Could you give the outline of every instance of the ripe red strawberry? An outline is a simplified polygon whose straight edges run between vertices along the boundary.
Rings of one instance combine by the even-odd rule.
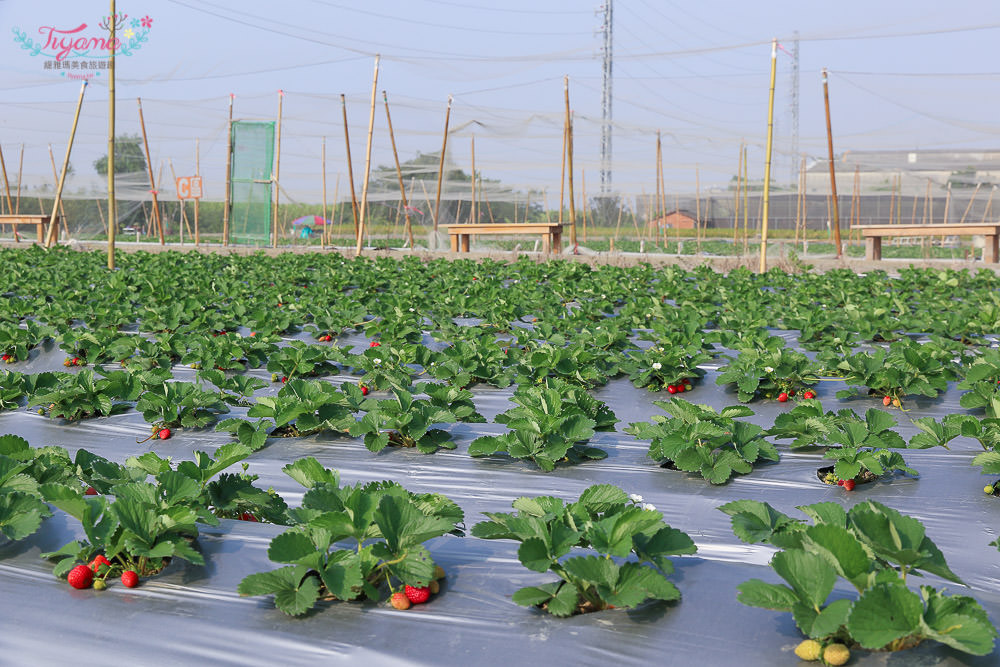
[[[379,347],[381,344],[377,341],[372,341],[370,344],[370,348],[377,347]]]
[[[855,487],[855,480],[853,479],[848,479],[850,480],[845,480],[843,485],[845,490],[850,491],[852,491]]]
[[[103,554],[100,554],[94,558],[88,565],[95,574],[99,574],[101,566],[109,568],[111,567],[111,563],[107,560]]]
[[[97,490],[93,487],[92,486],[88,486],[88,487],[85,491],[85,495],[98,495],[98,494]]]
[[[247,512],[243,512],[240,516],[240,520],[244,521],[255,522],[259,521],[253,513]]]
[[[169,428],[164,428],[159,430],[157,435],[159,439],[163,440],[171,438],[171,432]]]
[[[93,571],[87,565],[76,565],[69,573],[67,577],[67,581],[73,588],[80,589],[85,589],[91,587],[93,580]]]
[[[806,390],[803,394],[803,398],[808,399],[814,399],[816,396],[815,392],[814,392],[810,390]]]
[[[837,485],[840,486],[844,486],[845,481],[842,479],[838,479],[837,481]]]
[[[361,392],[363,396],[367,395],[369,392],[369,390],[366,385],[360,385]]]
[[[283,383],[287,383],[288,378],[286,377],[288,376],[284,376],[281,378],[281,382]]]
[[[398,610],[406,610],[410,608],[411,603],[404,592],[396,592],[392,594],[390,601],[391,606]]]
[[[676,391],[679,393],[683,393],[687,389],[685,385],[682,383],[675,385]]]
[[[666,388],[669,394],[676,394],[678,390],[676,386],[672,384],[669,385],[668,384]]]
[[[80,361],[79,357],[74,357],[72,360],[71,365],[76,366],[80,365]]]
[[[416,604],[424,603],[429,599],[430,595],[429,587],[415,587],[408,585],[404,587],[405,595],[411,603]]]
[[[692,383],[691,379],[689,378],[683,378],[682,380],[683,384],[684,384],[690,387]]]
[[[129,570],[124,572],[121,577],[121,581],[124,586],[129,588],[133,588],[137,586],[139,582],[139,578],[137,573],[133,571]]]
[[[890,405],[892,401],[891,397],[887,396],[885,396],[882,401],[884,406],[888,406]]]
[[[788,398],[789,398],[789,394],[785,392],[782,392],[778,394],[777,400],[780,402],[787,402]]]
[[[789,390],[787,393],[788,397],[794,397],[796,393],[794,390]]]

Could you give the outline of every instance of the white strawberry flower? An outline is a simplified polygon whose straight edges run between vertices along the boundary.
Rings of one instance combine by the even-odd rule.
[[[633,493],[629,495],[629,499],[634,503],[640,503],[643,501],[643,497],[641,495]]]
[[[373,361],[375,365],[380,365],[382,362],[383,361],[379,358],[374,358]]]
[[[768,366],[764,368],[764,371],[768,373],[773,373],[775,368]]]
[[[653,504],[645,503],[641,506],[643,510],[654,511],[656,510],[656,508]]]
[[[654,362],[652,365],[652,369],[655,370],[659,370],[662,368],[662,364],[658,362]]]

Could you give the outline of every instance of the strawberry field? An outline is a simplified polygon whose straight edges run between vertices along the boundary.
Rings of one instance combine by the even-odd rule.
[[[501,664],[542,655],[554,662],[776,665],[812,658],[834,664],[992,665],[998,662],[996,619],[1000,618],[1000,278],[991,271],[904,269],[897,274],[730,272],[519,260],[513,263],[300,255],[124,254],[110,273],[101,254],[31,248],[0,250],[5,279],[0,309],[0,544],[3,654],[13,662],[300,664],[337,658],[379,664]]]

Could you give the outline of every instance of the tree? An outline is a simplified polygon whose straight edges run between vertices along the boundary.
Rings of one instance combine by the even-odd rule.
[[[142,172],[146,170],[146,162],[140,136],[136,135],[123,135],[115,138],[115,174]],[[107,165],[108,156],[104,155],[92,164],[99,175],[106,176],[108,169]]]

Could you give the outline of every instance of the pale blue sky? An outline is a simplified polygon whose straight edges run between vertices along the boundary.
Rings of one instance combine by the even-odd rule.
[[[347,96],[354,166],[360,187],[375,53],[381,53],[372,166],[392,164],[381,91],[388,92],[401,160],[440,149],[447,97],[454,94],[449,157],[468,172],[473,134],[478,171],[516,187],[542,187],[558,192],[564,75],[568,75],[575,118],[576,189],[585,173],[588,196],[598,192],[601,105],[600,3],[545,0],[393,0],[365,5],[331,0],[285,2],[201,0],[121,0],[117,7],[131,18],[152,17],[149,40],[131,56],[118,58],[118,132],[138,132],[135,98],[142,96],[154,164],[172,159],[178,174],[193,172],[195,138],[200,139],[202,167],[209,192],[221,193],[228,93],[234,93],[237,118],[274,117],[279,89],[285,89],[281,181],[292,197],[307,200],[318,198],[321,138],[327,136],[329,193],[345,163],[340,93]],[[789,51],[794,31],[800,33],[800,153],[823,158],[826,151],[820,68],[829,68],[836,151],[921,148],[1000,149],[996,116],[1000,4],[991,2],[790,2],[620,0],[614,4],[614,187],[632,195],[655,190],[655,134],[662,130],[667,190],[693,191],[696,165],[703,189],[724,182],[735,172],[740,139],[750,142],[751,174],[762,175],[770,42],[776,36]],[[35,36],[42,25],[69,29],[85,22],[92,33],[110,3],[73,0],[0,0],[0,141],[9,172],[23,142],[26,146],[25,171],[39,178],[50,173],[48,143],[60,161],[80,84],[43,69],[44,56],[31,56],[15,39],[15,27]],[[73,160],[81,187],[93,160],[105,152],[107,89],[99,77],[88,90]],[[778,53],[774,179],[787,181],[793,173],[790,139],[790,56]]]

